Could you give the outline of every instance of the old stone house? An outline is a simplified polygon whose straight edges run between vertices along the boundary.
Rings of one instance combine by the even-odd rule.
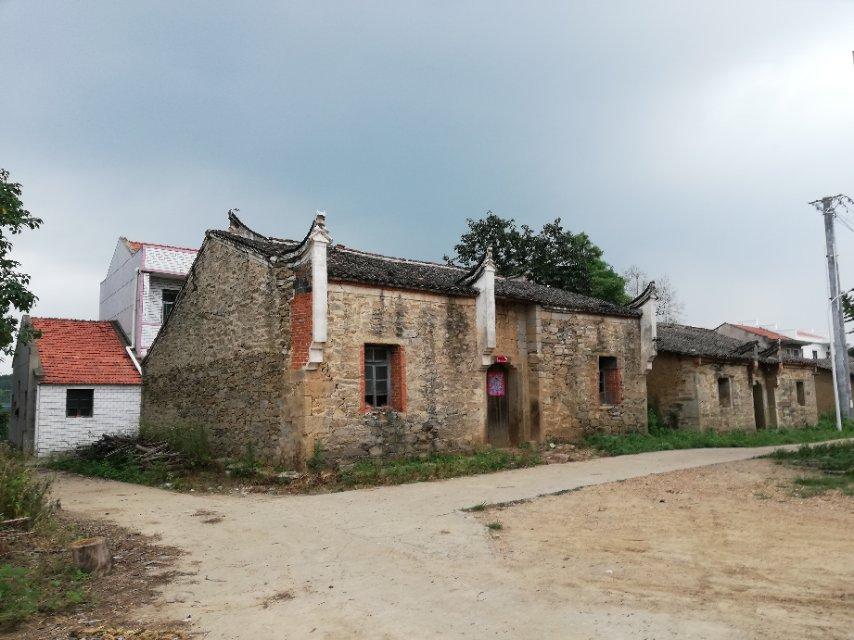
[[[818,418],[814,361],[781,353],[775,345],[761,350],[758,341],[743,341],[712,330],[675,324],[658,324],[656,357],[647,380],[649,404],[669,427],[705,431],[749,430],[814,425]]]
[[[142,375],[117,322],[48,318],[31,318],[25,315],[21,325],[31,327],[41,334],[31,342],[18,342],[13,359],[12,392],[9,439],[13,444],[27,453],[42,455],[69,450],[96,440],[106,433],[134,433],[139,424]]]
[[[835,416],[836,405],[833,376],[831,360],[828,358],[818,360],[815,380],[818,416],[827,416],[831,417]],[[849,381],[854,391],[854,359],[849,358]]]
[[[655,294],[651,289],[627,307],[518,279],[498,278],[489,254],[474,269],[382,256],[335,245],[320,213],[301,242],[262,236],[230,214],[228,231],[209,230],[174,308],[144,361],[143,421],[155,423],[206,425],[220,453],[239,455],[249,443],[262,458],[299,466],[320,449],[328,460],[466,449],[485,443],[501,446],[553,438],[578,438],[591,431],[623,432],[646,429],[646,375],[655,353]]]

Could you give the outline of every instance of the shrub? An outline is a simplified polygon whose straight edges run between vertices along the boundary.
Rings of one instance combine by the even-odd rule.
[[[140,427],[140,440],[145,443],[152,444],[166,443],[171,450],[181,454],[187,466],[195,468],[205,468],[212,465],[213,457],[208,435],[207,429],[201,425],[193,424],[159,425],[143,424]]]
[[[314,450],[312,455],[306,462],[308,468],[314,472],[319,472],[324,468],[326,463],[325,458],[325,453],[322,444],[318,441],[314,441]]]
[[[46,478],[40,478],[33,469],[27,467],[22,456],[13,453],[5,447],[0,447],[0,520],[24,517],[28,517],[32,525],[39,524],[50,518],[55,509],[55,503],[49,500],[50,480]]]
[[[9,414],[4,411],[0,411],[0,442],[8,440],[9,434]]]

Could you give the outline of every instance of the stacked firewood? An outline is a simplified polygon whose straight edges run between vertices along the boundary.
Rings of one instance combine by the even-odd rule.
[[[143,470],[155,466],[165,466],[170,469],[180,466],[182,462],[181,454],[170,449],[168,443],[142,443],[136,435],[106,434],[96,441],[78,450],[78,455],[90,459],[134,459]]]

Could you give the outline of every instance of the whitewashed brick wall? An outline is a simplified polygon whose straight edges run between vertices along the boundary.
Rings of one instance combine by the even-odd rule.
[[[165,273],[171,273],[182,276],[186,275],[191,267],[197,253],[196,251],[178,249],[153,245],[145,245],[145,262],[143,269]]]
[[[39,385],[36,421],[37,441],[35,446],[37,455],[42,456],[52,453],[70,450],[80,445],[95,441],[103,435],[109,433],[134,433],[138,430],[141,398],[141,385],[74,385],[70,386],[52,385]],[[94,389],[93,417],[66,417],[66,389]]]

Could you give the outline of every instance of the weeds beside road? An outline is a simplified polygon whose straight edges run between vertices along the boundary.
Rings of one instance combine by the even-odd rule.
[[[809,443],[850,437],[854,437],[854,423],[848,422],[841,433],[832,423],[823,419],[814,427],[782,429],[766,429],[754,431],[731,431],[727,432],[674,430],[654,424],[650,419],[650,429],[648,434],[639,433],[618,435],[602,434],[591,435],[586,438],[586,444],[606,454],[614,456],[675,449],[730,447],[755,447],[779,445]]]
[[[844,495],[854,496],[854,442],[837,443],[802,447],[795,451],[777,450],[770,457],[780,463],[815,472],[811,475],[799,477],[794,482],[796,487],[795,494],[801,497],[808,497],[833,490],[840,490]]]

